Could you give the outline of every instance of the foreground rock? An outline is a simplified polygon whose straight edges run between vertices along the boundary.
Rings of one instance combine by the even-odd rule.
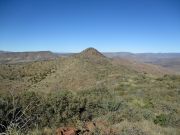
[[[115,133],[115,130],[108,127],[110,126],[105,122],[103,121],[99,121],[97,122],[88,122],[84,123],[84,124],[81,129],[82,130],[72,127],[61,127],[56,130],[56,135],[80,135],[78,134],[87,135],[91,135],[95,133],[99,133],[103,135],[110,135]]]
[[[61,127],[56,130],[56,135],[77,135],[79,131],[78,129],[71,127]]]

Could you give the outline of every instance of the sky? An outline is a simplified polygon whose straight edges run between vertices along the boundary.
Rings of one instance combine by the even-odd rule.
[[[104,52],[132,52],[136,53],[147,52],[180,52],[180,0],[0,0],[0,50],[11,51],[40,51],[49,50],[55,52],[78,52],[88,47],[93,47]]]

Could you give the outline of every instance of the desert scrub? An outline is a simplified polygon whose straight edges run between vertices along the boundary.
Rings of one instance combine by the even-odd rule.
[[[140,129],[141,128],[133,127],[127,127],[123,129],[122,129],[121,133],[122,131],[121,135],[149,135],[147,134]]]
[[[130,104],[133,106],[135,106],[141,108],[153,108],[154,106],[152,100],[148,99],[136,98],[135,99],[134,98]]]
[[[35,122],[36,122],[34,115],[34,111],[33,113],[31,112],[31,115],[28,115],[28,111],[31,111],[32,108],[37,106],[35,105],[37,104],[29,105],[31,104],[27,104],[23,107],[24,102],[22,102],[21,98],[22,97],[16,94],[11,93],[8,95],[1,95],[0,98],[0,132],[8,132],[8,134],[12,134],[10,133],[15,131],[22,132],[27,132],[27,128],[31,128],[34,123]],[[31,100],[30,100],[29,103],[33,101]]]
[[[160,126],[165,126],[178,127],[180,124],[180,120],[176,117],[179,117],[173,114],[160,114],[159,116],[158,114],[154,120],[154,123],[157,124],[162,125]]]

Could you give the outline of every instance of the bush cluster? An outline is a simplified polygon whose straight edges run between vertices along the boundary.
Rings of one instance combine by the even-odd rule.
[[[111,97],[107,89],[99,88],[101,89],[95,89],[91,91],[82,92],[81,94],[76,94],[69,91],[61,91],[57,93],[53,93],[46,95],[34,92],[25,92],[14,95],[8,94],[10,95],[1,95],[0,98],[1,102],[0,103],[0,132],[5,132],[13,124],[22,131],[25,132],[30,128],[35,128],[37,124],[39,128],[44,127],[52,127],[65,126],[69,124],[74,125],[80,121],[90,121],[94,118],[106,113],[110,111],[116,111],[120,108],[121,104],[120,102],[102,100],[107,99]]]

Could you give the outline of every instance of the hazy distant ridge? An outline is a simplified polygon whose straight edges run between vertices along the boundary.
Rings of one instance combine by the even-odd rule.
[[[156,65],[164,67],[175,71],[180,73],[180,53],[139,53],[121,52],[102,52],[103,55],[110,58],[121,58],[139,61],[145,63],[153,64]],[[59,57],[66,57],[71,56],[76,54],[78,53],[56,53],[48,51],[27,52],[16,52],[0,51],[0,63],[11,63],[26,62],[35,61],[48,60],[55,59]]]

